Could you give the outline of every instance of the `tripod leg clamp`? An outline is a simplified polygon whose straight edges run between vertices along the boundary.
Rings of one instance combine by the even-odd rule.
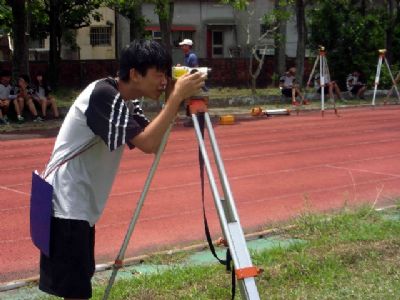
[[[119,269],[123,267],[123,264],[124,266],[123,260],[115,260],[114,265],[115,269]]]
[[[263,269],[258,268],[254,266],[250,267],[249,267],[238,269],[235,270],[236,277],[238,280],[242,280],[246,278],[253,277],[255,277],[259,275],[263,272]]]
[[[199,112],[207,112],[208,98],[208,97],[199,98],[201,97],[197,98],[192,98],[188,100],[188,104],[189,108],[191,114],[195,114]]]

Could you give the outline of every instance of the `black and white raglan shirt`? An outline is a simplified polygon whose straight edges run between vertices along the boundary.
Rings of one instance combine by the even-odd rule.
[[[125,144],[131,148],[135,147],[129,141],[138,134],[148,125],[149,121],[144,115],[137,100],[127,102],[122,99],[118,90],[116,79],[107,78],[92,83],[80,94],[70,109],[64,121],[56,140],[53,152],[44,174],[48,175],[45,180],[53,186],[53,216],[64,219],[87,220],[92,227],[99,218],[103,210],[117,172]]]

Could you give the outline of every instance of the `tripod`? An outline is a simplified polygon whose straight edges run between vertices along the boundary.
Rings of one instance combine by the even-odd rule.
[[[375,105],[375,101],[377,89],[378,83],[379,85],[380,74],[382,66],[383,61],[384,61],[392,81],[392,87],[389,92],[387,96],[388,97],[394,87],[399,101],[400,103],[400,97],[396,81],[393,76],[388,62],[385,55],[386,51],[386,49],[380,49],[378,50],[379,54],[379,57],[377,66],[377,70],[374,85],[374,90],[372,102],[372,105]]]
[[[260,274],[261,270],[253,266],[251,260],[234,202],[229,184],[214,133],[212,125],[207,109],[207,105],[205,99],[191,99],[189,105],[191,115],[201,154],[208,177],[210,186],[213,196],[215,205],[224,237],[223,243],[229,247],[229,252],[233,262],[235,274],[238,281],[242,299],[249,300],[260,300],[255,281],[255,277]],[[107,300],[118,271],[123,265],[124,255],[151,183],[172,127],[172,123],[164,136],[155,158],[151,167],[135,211],[132,219],[130,223],[122,246],[112,268],[112,274],[102,300]],[[206,149],[202,132],[199,121],[199,116],[204,117],[205,123],[212,148],[217,169],[224,197],[220,197]]]
[[[319,78],[321,90],[321,112],[322,116],[324,116],[325,104],[325,89],[326,81],[329,85],[330,79],[330,75],[326,57],[325,47],[321,46],[319,48],[319,54],[316,59],[311,72],[309,78],[307,82],[307,88],[309,88],[310,87],[312,78],[313,78],[316,67],[319,62]],[[334,97],[333,98],[334,111],[336,115],[337,114],[336,103]]]

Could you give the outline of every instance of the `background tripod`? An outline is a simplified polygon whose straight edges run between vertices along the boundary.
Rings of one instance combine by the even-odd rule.
[[[372,105],[375,105],[375,101],[377,89],[378,83],[379,85],[380,74],[382,66],[383,61],[384,61],[392,81],[392,88],[390,89],[387,97],[388,97],[392,90],[394,88],[396,92],[399,103],[400,101],[400,97],[396,81],[393,76],[388,62],[385,55],[386,51],[386,49],[380,49],[379,51],[378,49],[379,55],[378,63],[377,66],[377,70],[374,85],[374,90],[372,102]]]
[[[324,116],[325,104],[325,93],[326,83],[330,84],[329,83],[331,79],[330,78],[330,74],[328,65],[326,57],[325,47],[321,46],[319,48],[319,54],[316,59],[311,72],[309,78],[307,82],[307,88],[309,88],[311,84],[311,81],[313,78],[316,67],[319,62],[319,84],[321,88],[321,112],[322,116]],[[333,102],[335,114],[337,114],[336,103],[334,97],[332,98]]]
[[[205,166],[214,200],[215,205],[224,237],[223,244],[227,245],[231,257],[234,265],[234,274],[238,282],[242,299],[251,300],[258,300],[260,299],[254,278],[262,271],[253,266],[251,260],[234,202],[233,198],[212,126],[210,118],[207,111],[207,105],[205,99],[191,99],[189,106],[198,142],[203,164],[202,163],[200,167],[202,175],[202,166]],[[151,167],[142,192],[132,219],[130,223],[122,246],[112,268],[112,273],[107,287],[102,300],[107,300],[118,271],[123,265],[124,256],[136,223],[160,159],[165,147],[172,125],[171,125],[165,134],[155,158]],[[203,129],[206,124],[208,134],[212,148],[221,186],[225,198],[220,197],[204,142]],[[203,186],[205,180],[201,177]],[[211,252],[214,247],[210,244]]]

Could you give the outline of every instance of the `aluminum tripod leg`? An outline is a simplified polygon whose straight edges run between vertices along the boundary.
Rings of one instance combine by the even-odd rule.
[[[380,55],[379,58],[377,68],[376,77],[375,75],[374,89],[372,103],[372,105],[375,105],[375,96],[376,98],[377,87],[379,83],[380,74],[382,65],[383,57],[383,55]]]
[[[389,65],[387,61],[386,57],[384,58],[385,62],[385,63],[388,69],[388,71],[390,75],[392,82],[393,85],[392,88],[394,87],[395,90],[399,101],[400,101],[400,97],[396,82],[394,78]]]
[[[192,114],[193,122],[201,153],[203,158],[215,204],[224,236],[228,244],[231,256],[234,264],[235,272],[237,277],[242,299],[251,300],[260,300],[259,294],[255,283],[256,269],[252,264],[250,256],[236,209],[231,191],[212,126],[210,118],[207,112],[205,112],[205,123],[213,151],[214,157],[225,198],[224,201],[220,197],[206,149],[196,114]],[[250,275],[240,276],[248,271]]]
[[[146,179],[145,184],[133,216],[131,220],[126,234],[118,255],[113,266],[111,275],[106,289],[102,299],[107,300],[116,277],[118,270],[122,267],[125,254],[127,248],[132,234],[142,208],[150,186],[152,180],[159,163],[162,154],[165,148],[166,143],[168,139],[172,127],[172,123],[165,133],[162,140],[156,155],[154,159],[148,175]]]
[[[324,53],[319,55],[321,56],[320,63],[320,77],[321,95],[321,112],[322,116],[324,116],[325,102],[325,66],[324,62],[325,58]]]

